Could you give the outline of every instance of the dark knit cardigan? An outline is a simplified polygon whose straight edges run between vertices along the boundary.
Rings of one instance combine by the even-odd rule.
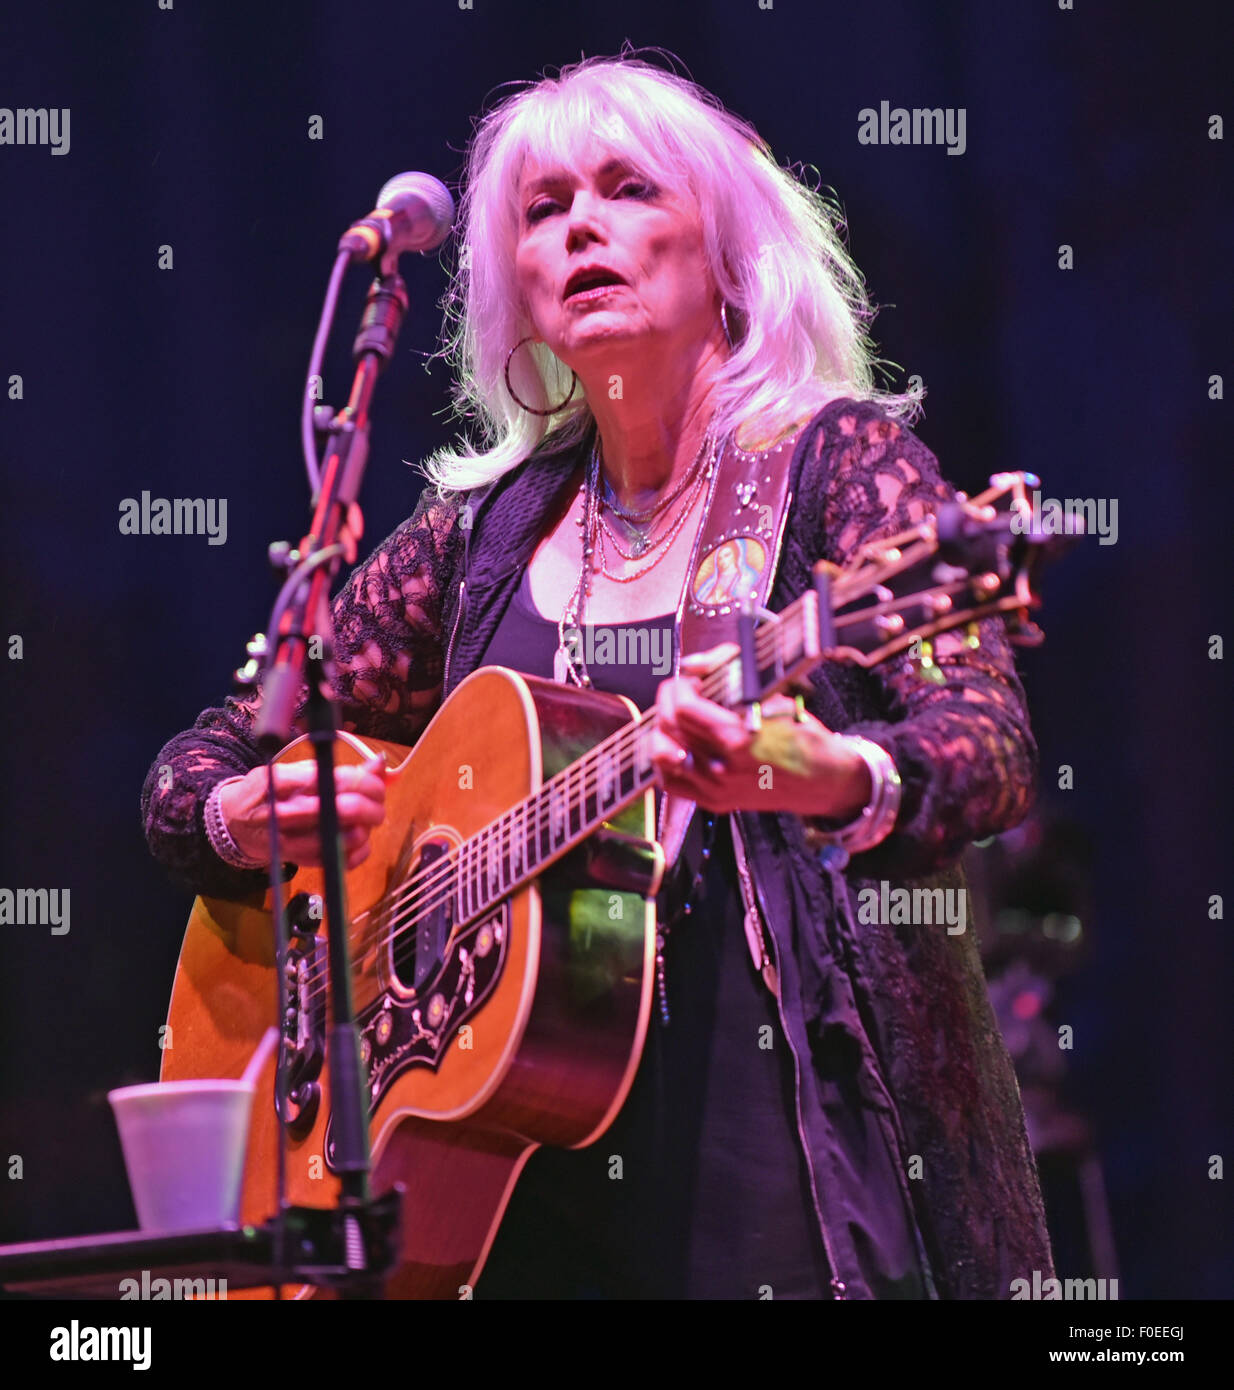
[[[836,1291],[849,1298],[889,1297],[878,1258],[878,1220],[845,1145],[845,1109],[858,1105],[875,1116],[917,1221],[927,1288],[941,1298],[1010,1298],[1012,1279],[1053,1274],[1037,1174],[1027,1141],[1017,1081],[987,998],[974,926],[954,936],[943,926],[872,923],[854,909],[862,887],[964,888],[957,860],[968,843],[1016,825],[1032,804],[1037,753],[1002,621],[988,620],[975,651],[954,635],[939,639],[934,656],[947,682],[928,681],[906,657],[866,670],[828,662],[811,677],[810,710],[831,729],[863,734],[891,752],[904,784],[896,831],[875,850],[855,857],[844,873],[826,868],[806,846],[802,822],[794,815],[743,810],[735,818],[781,970],[781,1016],[798,1064],[798,1116]],[[584,458],[587,445],[550,443],[488,487],[445,497],[426,487],[415,512],[352,575],[334,603],[336,680],[344,725],[358,733],[413,743],[443,699],[475,668],[522,577],[553,504]],[[821,557],[843,564],[863,543],[901,531],[953,496],[928,448],[874,404],[841,398],[819,412],[798,439],[792,466],[792,505],[770,606],[778,612],[810,585],[810,565]],[[201,816],[210,786],[258,764],[250,727],[258,697],[209,709],[161,750],[142,791],[143,820],[152,852],[192,891],[230,898],[253,893],[263,876],[230,869],[213,854]]]

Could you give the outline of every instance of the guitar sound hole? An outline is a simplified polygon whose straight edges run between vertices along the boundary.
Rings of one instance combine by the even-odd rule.
[[[392,951],[392,963],[395,976],[404,987],[420,992],[426,984],[439,975],[444,965],[446,946],[452,928],[454,895],[448,866],[451,844],[445,839],[422,844],[418,863],[400,896],[404,898]]]

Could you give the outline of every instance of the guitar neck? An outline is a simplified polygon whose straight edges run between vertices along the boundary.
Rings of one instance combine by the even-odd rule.
[[[701,679],[701,694],[727,709],[741,708],[785,689],[827,658],[870,666],[948,630],[968,625],[970,643],[976,644],[975,621],[996,614],[1012,615],[1011,638],[1022,645],[1036,645],[1043,636],[1027,616],[1041,602],[1032,587],[1033,572],[1055,540],[1028,525],[1026,487],[1040,482],[1031,474],[1004,473],[993,476],[989,489],[971,500],[961,495],[915,526],[889,538],[867,543],[844,569],[820,560],[814,567],[814,588],[756,627],[740,624],[749,647]],[[653,709],[616,731],[463,844],[458,853],[455,921],[468,920],[521,887],[648,790],[656,778],[649,751],[657,717]]]
[[[644,793],[656,780],[649,750],[657,716],[652,709],[610,735],[464,843],[458,853],[456,921],[470,920],[530,881]],[[822,655],[817,644],[819,601],[816,592],[810,590],[780,614],[762,623],[755,633],[755,656],[760,681],[759,700],[778,692],[816,665]],[[729,709],[743,706],[743,665],[738,655],[701,679],[701,693],[708,699]]]

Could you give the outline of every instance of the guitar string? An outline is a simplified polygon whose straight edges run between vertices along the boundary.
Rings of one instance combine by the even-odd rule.
[[[648,710],[596,744],[585,755],[556,774],[522,802],[522,815],[516,805],[464,842],[471,845],[487,835],[489,844],[451,862],[450,867],[462,870],[461,859],[466,856],[475,860],[476,882],[486,870],[485,861],[505,858],[522,820],[522,840],[527,841],[529,829],[535,832],[531,842],[538,844],[547,828],[552,853],[553,819],[565,820],[567,832],[574,809],[581,809],[586,819],[586,800],[595,793],[597,812],[605,807],[600,794],[600,783],[606,777],[620,789],[620,782],[630,771],[639,772],[637,755],[632,765],[626,764],[626,754],[639,754],[639,738],[653,727],[655,710]],[[435,886],[431,869],[410,893],[385,898],[383,920],[389,922],[392,912],[402,907],[410,907],[416,895]],[[728,664],[704,678],[704,696],[720,694],[732,678]],[[761,663],[776,652],[776,632],[768,631],[755,649]],[[787,612],[777,620],[779,631],[788,631],[792,624]],[[790,616],[794,621],[804,613],[804,607]],[[403,922],[421,920],[420,914]],[[535,816],[527,815],[534,806]]]
[[[489,866],[497,867],[489,882],[501,883],[502,867],[519,826],[519,807],[512,808],[461,844],[456,855],[446,855],[425,874],[413,874],[375,905],[375,914],[365,934],[372,948],[380,951],[452,898],[461,888],[465,871],[470,873],[481,908],[467,915],[476,916],[514,888],[505,885],[496,892],[481,888]],[[612,733],[522,801],[522,870],[512,870],[515,879],[525,872],[529,820],[537,849],[547,829],[550,855],[554,851],[552,819],[563,820],[570,839],[571,797],[581,795],[576,804],[586,821],[586,799],[595,792],[597,812],[605,807],[599,796],[603,765],[617,759],[616,771],[608,776],[620,787],[621,778],[639,765],[625,765],[625,754],[637,752],[638,737],[654,723],[654,709]],[[773,619],[766,621],[755,634],[755,651],[760,664],[774,652],[779,637],[804,624],[806,600],[800,598]],[[862,621],[922,598],[920,591],[834,620],[837,626]],[[719,694],[732,678],[733,660],[703,679],[703,695]],[[406,962],[408,952],[391,953],[395,967]],[[489,835],[488,848],[465,849]],[[581,789],[570,789],[569,780],[581,778]],[[565,808],[554,811],[554,790]],[[833,599],[835,607],[852,601]],[[381,934],[393,922],[392,931]]]
[[[459,846],[459,853],[436,862],[426,875],[413,874],[376,905],[378,909],[365,932],[364,950],[382,948],[413,927],[457,893],[465,869],[472,870],[479,897],[493,897],[479,889],[486,860],[506,858],[519,819],[516,806]],[[553,851],[553,790],[567,803],[557,818],[564,818],[568,837],[572,808],[569,799],[580,791],[569,787],[570,779],[582,781],[581,796],[575,804],[586,815],[586,799],[595,792],[597,812],[604,807],[599,798],[600,763],[616,761],[616,771],[610,775],[620,794],[620,781],[631,771],[638,775],[638,763],[626,764],[626,754],[637,754],[639,739],[654,727],[655,709],[649,710],[607,736],[574,763],[563,769],[523,801],[523,844],[528,843],[527,828],[535,832],[530,841],[538,847],[547,828],[550,855]],[[777,652],[777,638],[803,631],[806,603],[800,599],[756,632],[756,655],[761,665]],[[707,699],[722,692],[730,682],[733,661],[702,678],[702,692]],[[497,827],[497,845],[467,853],[466,846],[493,832],[491,827]],[[310,1002],[329,985],[325,980],[307,995]],[[400,908],[418,908],[414,914],[398,913]],[[438,887],[448,890],[425,901]],[[380,934],[394,919],[394,930]],[[406,951],[402,961],[395,955],[393,964],[405,963]],[[512,891],[508,886],[495,896]]]
[[[435,863],[425,876],[413,875],[399,887],[412,890],[397,898],[393,894],[381,901],[383,911],[367,926],[357,954],[379,951],[406,933],[413,933],[412,943],[405,943],[403,950],[392,953],[392,964],[396,967],[414,957],[414,933],[419,923],[430,913],[457,896],[465,873],[472,873],[478,886],[483,871],[483,858],[478,861],[476,851],[467,853],[464,847],[486,832],[479,832],[460,846],[460,856],[448,856]],[[538,808],[532,826],[537,846],[542,839],[546,825],[543,808]],[[308,992],[307,999],[311,1002],[328,988],[328,980],[323,979]],[[625,728],[636,731],[647,727],[642,720]],[[558,780],[556,777],[539,790],[542,795]],[[416,912],[395,914],[399,907],[415,908]],[[549,827],[549,853],[553,852],[551,824]],[[477,889],[478,897],[490,896]],[[635,752],[633,744],[623,751]],[[413,945],[409,954],[405,944]],[[393,929],[385,931],[393,920]],[[503,832],[514,827],[502,826]],[[432,896],[436,889],[445,889]]]
[[[458,893],[465,872],[470,872],[479,898],[488,900],[478,911],[486,910],[492,900],[512,890],[507,886],[497,893],[480,888],[488,859],[498,861],[496,879],[500,882],[500,862],[511,846],[518,819],[515,807],[461,844],[457,856],[446,856],[423,875],[411,875],[395,892],[378,901],[377,911],[365,934],[365,949],[381,950]],[[617,783],[631,769],[625,766],[625,754],[637,752],[637,738],[655,722],[653,709],[609,735],[580,759],[557,774],[523,802],[524,846],[527,823],[530,819],[537,847],[548,829],[550,855],[553,851],[553,791],[567,803],[557,816],[564,817],[568,832],[571,810],[569,781],[582,775],[582,798],[577,804],[586,816],[586,799],[594,790],[599,808],[600,763],[617,755]],[[799,634],[804,625],[807,603],[800,599],[756,631],[756,656],[761,666],[769,656],[775,655],[779,637]],[[719,694],[732,679],[733,660],[702,679],[704,696]],[[486,834],[493,835],[493,826],[497,832],[496,846],[491,842],[487,850],[465,850]],[[405,963],[408,952],[391,953],[394,966]],[[869,617],[870,609],[844,619],[855,622]],[[312,999],[329,983],[324,981],[308,995]],[[919,594],[896,601],[903,604]],[[393,930],[382,934],[393,920]]]
[[[406,932],[411,931],[432,911],[451,899],[458,891],[464,874],[482,865],[487,853],[477,862],[476,851],[467,852],[466,846],[488,831],[486,827],[460,845],[458,854],[445,857],[434,864],[427,874],[414,874],[400,885],[401,894],[390,894],[380,902],[381,910],[365,931],[364,950],[380,950]],[[547,828],[549,832],[549,854],[553,851],[551,818],[552,810],[547,804],[554,788],[560,793],[573,769],[580,765],[576,763],[562,770],[524,801],[524,817],[538,847]],[[651,728],[655,713],[652,709],[597,744],[584,758],[593,758],[609,745],[609,754],[618,753],[623,765],[625,755],[637,752],[638,736]],[[500,824],[504,848],[508,849],[514,825],[507,823],[510,812],[493,825]],[[328,981],[324,980],[307,995],[310,1002],[328,987]],[[638,770],[636,764],[622,767],[617,776],[618,784],[622,774]],[[414,914],[398,913],[399,908],[417,908]],[[402,960],[396,955],[393,962],[396,966],[406,959],[405,951]],[[567,804],[566,825],[568,830],[570,809]],[[393,919],[393,930],[383,932]],[[590,779],[584,778],[584,788],[590,787]],[[440,887],[447,891],[431,896]],[[584,789],[583,801],[584,813],[587,793]],[[534,815],[526,814],[533,806]],[[532,837],[524,835],[524,843]]]
[[[638,752],[639,736],[652,728],[655,710],[646,711],[620,727],[595,745],[581,758],[560,771],[521,802],[523,830],[552,831],[551,822],[555,814],[569,816],[574,807],[570,799],[579,793],[570,783],[582,780],[585,798],[592,790],[598,791],[600,777],[616,755],[618,764],[615,774],[617,780],[631,769],[625,763],[625,754]],[[472,856],[489,857],[495,832],[499,835],[502,848],[508,848],[511,833],[518,824],[520,806],[511,808],[468,839],[465,844],[474,843],[487,834],[490,842],[486,849],[473,848]],[[704,694],[709,697],[720,693],[731,679],[725,667],[704,677]],[[396,898],[392,896],[386,900],[387,909],[408,905],[408,895]],[[431,882],[431,871],[417,885],[420,889]],[[553,803],[564,799],[567,803],[563,812],[558,811]],[[535,815],[527,814],[535,806]]]
[[[564,821],[568,839],[574,834],[569,825],[576,807],[588,819],[586,802],[594,793],[597,813],[612,799],[601,794],[601,781],[619,784],[630,770],[639,771],[626,765],[625,754],[636,753],[639,732],[650,727],[651,710],[593,747],[584,757],[565,768],[517,806],[503,814],[459,846],[458,856],[442,858],[425,876],[412,875],[396,891],[380,901],[374,927],[379,929],[395,919],[395,930],[377,944],[383,945],[406,927],[414,926],[461,887],[465,874],[474,885],[474,896],[483,904],[464,915],[472,917],[512,890],[512,884],[502,882],[510,848],[519,841],[523,849],[518,861],[510,860],[509,877],[517,879],[526,873],[528,829],[534,832],[530,842],[538,847],[547,829],[549,855],[555,849],[553,821]],[[756,656],[761,666],[771,654],[785,662],[784,654],[775,651],[777,635],[804,626],[805,604],[793,604],[757,635]],[[705,679],[704,695],[717,694],[731,681],[732,662]],[[848,616],[846,622],[867,619],[874,609]],[[429,898],[436,888],[449,884],[449,893]],[[893,608],[921,596],[916,594],[894,601]],[[395,918],[401,908],[409,909]]]
[[[459,846],[457,856],[446,856],[426,875],[412,874],[394,893],[377,900],[365,937],[365,948],[377,952],[458,892],[467,856],[466,847],[491,830],[486,826]],[[937,553],[937,537],[922,532],[929,520],[889,538],[863,546],[857,563],[876,570],[873,579],[856,568],[832,578],[831,603],[835,627],[866,620],[877,614],[894,612],[897,608],[924,596],[921,590],[843,617],[834,612],[924,557],[916,553],[905,558],[904,546],[916,542],[928,547],[926,554]],[[527,808],[534,808],[535,843],[538,848],[545,826],[544,815],[552,816],[552,790],[559,782],[566,801],[565,820],[569,830],[569,779],[571,768],[582,765],[583,794],[580,808],[586,820],[587,763],[596,763],[598,779],[601,753],[618,754],[617,784],[624,774],[624,755],[633,747],[624,747],[651,726],[655,711],[649,711],[600,742],[578,761],[560,772],[522,801],[523,864],[526,869]],[[804,621],[807,595],[789,605],[783,612],[761,626],[755,633],[755,653],[761,663],[767,648],[799,617]],[[500,882],[500,862],[512,842],[520,808],[515,807],[492,823],[498,827],[497,877]],[[731,680],[732,661],[702,679],[702,694],[718,693]],[[928,592],[949,596],[967,587],[968,576],[958,584],[933,586]],[[307,993],[309,1003],[327,990],[329,981],[324,979]],[[979,603],[971,615],[973,620],[999,609]],[[440,887],[448,887],[448,891],[425,904],[426,897]],[[402,906],[410,910],[418,905],[419,913],[395,917]],[[549,854],[553,851],[551,818],[549,825]],[[380,933],[393,920],[394,928],[383,937]],[[852,586],[859,591],[846,597],[843,592]],[[597,811],[602,807],[596,780]],[[985,503],[988,495],[984,494],[973,505]],[[401,963],[392,950],[392,964]],[[498,896],[514,891],[508,886]],[[477,888],[481,880],[475,873]]]
[[[398,908],[411,905],[416,895],[431,890],[457,870],[460,874],[466,846],[488,833],[491,842],[485,851],[473,850],[471,856],[502,854],[513,842],[513,833],[518,821],[518,807],[513,807],[460,845],[458,858],[444,857],[425,876],[412,875],[393,893],[380,900],[381,915],[375,921],[384,925]],[[569,779],[579,768],[584,774],[584,803],[587,795],[586,764],[596,763],[596,794],[603,755],[618,752],[618,745],[645,724],[648,712],[592,747],[584,757],[555,775],[522,802],[524,806],[540,801],[534,824],[537,841],[553,816],[552,793],[556,787],[567,802],[564,813],[568,822],[571,809]],[[775,651],[780,634],[803,636],[807,602],[804,596],[761,625],[755,635],[755,651],[760,667]],[[837,626],[868,619],[871,615],[888,611],[921,597],[917,592],[854,614],[835,618]],[[707,684],[703,695],[719,693],[731,680],[732,661],[702,679]],[[838,593],[843,586],[837,581],[833,593],[833,606],[844,606],[853,600]],[[522,818],[525,838],[528,819],[525,809]],[[493,827],[497,827],[497,847],[492,844]],[[626,770],[619,762],[617,774],[618,781]],[[440,897],[432,902],[429,911],[445,900]],[[867,580],[860,586],[868,590],[875,581]],[[551,852],[552,827],[548,825]],[[422,913],[410,921],[422,920]],[[843,576],[851,582],[853,576]]]
[[[507,856],[520,821],[515,807],[461,843],[458,856],[446,856],[426,874],[414,874],[401,883],[395,893],[380,899],[364,934],[363,951],[382,948],[424,920],[425,915],[457,895],[464,873],[470,873],[483,904],[469,914],[475,918],[514,889],[513,884],[502,884],[502,860]],[[605,807],[598,790],[604,754],[617,756],[617,771],[609,777],[619,785],[625,773],[638,772],[638,763],[625,767],[625,753],[635,752],[638,735],[652,726],[656,710],[650,710],[600,741],[582,757],[556,774],[523,801],[523,869],[510,871],[514,879],[525,873],[528,822],[533,831],[536,848],[547,829],[549,834],[549,856],[554,852],[552,791],[557,788],[567,805],[557,813],[570,834],[571,798],[579,792],[570,788],[571,777],[582,782],[581,798],[575,803],[585,816],[588,796],[595,792],[597,812]],[[805,615],[805,604],[794,603],[756,634],[756,655],[763,664],[778,632],[784,632]],[[719,694],[732,678],[730,662],[703,679],[703,696]],[[921,596],[917,593],[840,619],[837,624],[866,620],[875,612],[885,612]],[[488,871],[486,860],[498,870],[489,881],[501,884],[499,890],[481,888],[482,878]],[[487,849],[465,849],[487,833],[492,838]],[[394,966],[405,964],[410,952],[391,952]],[[309,992],[310,1002],[329,986],[326,980]],[[445,892],[429,898],[436,888],[445,888]],[[393,930],[380,934],[393,921]],[[528,810],[535,808],[535,817],[528,817]],[[632,790],[629,803],[639,793]]]
[[[488,862],[497,862],[496,882],[501,882],[501,862],[513,841],[518,822],[517,806],[463,842],[457,855],[443,857],[424,875],[414,874],[375,905],[377,910],[366,932],[366,949],[380,950],[406,932],[414,930],[426,916],[457,895],[465,873],[470,873],[482,906],[467,915],[476,917],[513,888],[506,885],[497,892],[481,888]],[[651,728],[655,713],[652,709],[608,736],[576,762],[563,769],[523,801],[523,844],[527,845],[526,824],[531,821],[537,848],[547,828],[550,855],[553,851],[553,791],[567,803],[557,817],[564,818],[568,836],[571,813],[571,777],[582,780],[582,798],[576,803],[586,819],[586,798],[595,791],[598,811],[601,763],[617,754],[616,783],[632,768],[625,766],[625,754],[637,752],[638,736]],[[756,632],[755,652],[761,666],[770,655],[775,655],[778,638],[803,629],[807,601],[799,599]],[[720,693],[731,680],[736,660],[732,660],[702,679],[705,697]],[[867,620],[875,613],[889,611],[922,597],[919,592],[835,620],[838,625]],[[466,851],[486,834],[490,836],[489,848]],[[392,965],[406,963],[408,951],[392,952]],[[325,980],[308,994],[310,1001],[329,985]],[[392,931],[382,933],[393,922]]]

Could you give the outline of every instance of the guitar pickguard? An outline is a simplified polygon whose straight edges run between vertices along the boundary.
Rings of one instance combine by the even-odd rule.
[[[357,1013],[361,1055],[367,1073],[369,1111],[373,1111],[400,1075],[415,1065],[437,1070],[448,1047],[459,1044],[459,1031],[481,1007],[497,983],[507,955],[510,927],[510,906],[505,901],[458,933],[449,944],[442,967],[415,995],[389,989]],[[332,1115],[326,1129],[324,1154],[327,1165],[334,1168]]]

